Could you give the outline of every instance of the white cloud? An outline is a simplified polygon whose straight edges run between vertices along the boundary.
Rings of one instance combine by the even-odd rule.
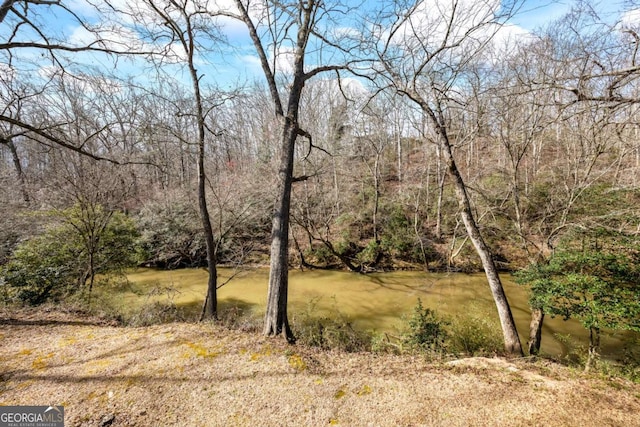
[[[214,19],[215,24],[219,26],[221,31],[228,39],[232,41],[238,38],[244,37],[248,37],[248,31],[245,23],[237,19],[225,16],[219,16]]]
[[[18,79],[18,73],[13,66],[5,63],[0,62],[0,99],[7,105],[9,101],[13,97],[11,93],[14,90],[10,89],[14,85]],[[0,107],[0,112],[1,110],[6,107]]]
[[[211,9],[216,9],[233,13],[236,13],[237,11],[236,5],[234,0],[213,0],[210,4]]]
[[[332,30],[333,36],[336,39],[342,38],[342,37],[355,39],[361,37],[362,33],[358,30],[352,27],[337,27]]]
[[[527,30],[517,25],[509,24],[500,27],[495,33],[489,47],[494,59],[499,61],[507,56],[515,49],[518,44],[532,39],[532,34]]]
[[[227,16],[218,16],[213,20],[220,26],[221,32],[231,38],[247,34],[247,29],[246,25],[242,20]],[[222,13],[226,13],[234,15],[239,15],[239,11],[234,0],[213,0],[207,3],[207,9],[214,14]],[[249,3],[248,13],[251,19],[258,28],[267,15],[267,10],[268,4],[264,1],[253,1]]]
[[[262,71],[260,59],[258,57],[251,55],[244,55],[239,57],[240,63],[247,69],[248,69],[250,74],[261,73]]]
[[[479,33],[478,29],[482,29],[486,23],[490,21],[500,9],[500,0],[460,0],[455,2],[448,0],[435,0],[429,1],[425,0],[417,4],[413,9],[406,12],[405,21],[401,23],[392,37],[391,41],[410,50],[423,49],[431,50],[439,46],[444,42],[451,45],[464,41],[472,41],[478,37],[469,37]]]
[[[353,78],[341,78],[340,84],[346,95],[352,98],[359,98],[370,95],[369,91],[360,80]]]
[[[339,79],[333,78],[312,80],[308,85],[315,87],[320,94],[328,99],[342,99],[344,97],[356,102],[360,109],[371,97],[371,93],[359,79],[348,77],[343,77]]]
[[[79,26],[74,29],[69,37],[68,41],[70,45],[77,47],[85,46],[90,44],[96,41],[96,35],[85,28],[80,26]]]
[[[240,57],[240,58],[243,62],[252,67],[261,67],[261,63],[259,58],[257,56],[251,55],[244,55]]]
[[[636,30],[640,29],[640,9],[632,9],[622,14],[620,21],[620,25],[622,29],[629,29]]]
[[[80,16],[96,18],[99,16],[98,8],[97,8],[90,2],[86,0],[69,0],[65,2],[65,6],[72,10],[76,14]]]
[[[37,72],[39,76],[45,79],[51,79],[57,75],[60,74],[60,69],[56,67],[51,65],[46,65],[48,66],[43,66],[39,68]]]
[[[288,47],[280,47],[275,53],[275,68],[277,72],[287,75],[291,75],[294,71],[295,59],[295,52],[294,48]],[[272,56],[275,52],[271,52]]]
[[[406,12],[402,22],[396,23],[396,27],[391,30],[386,30],[381,34],[382,38],[390,41],[389,58],[397,62],[396,67],[408,73],[423,72],[436,69],[442,70],[446,76],[449,69],[474,58],[481,61],[499,61],[511,54],[518,43],[526,42],[531,34],[528,30],[518,25],[508,23],[504,24],[500,23],[501,5],[499,0],[424,0],[416,4],[414,8]]]

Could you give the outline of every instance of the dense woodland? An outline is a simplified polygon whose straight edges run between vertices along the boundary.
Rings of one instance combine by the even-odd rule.
[[[146,0],[126,5],[120,2],[4,1],[0,7],[0,257],[3,299],[37,304],[79,291],[90,293],[97,276],[137,265],[168,269],[208,265],[210,277],[205,315],[216,317],[216,265],[269,265],[271,272],[265,333],[291,335],[286,314],[287,268],[339,268],[361,273],[393,269],[423,269],[429,271],[485,271],[500,313],[507,352],[522,353],[496,271],[519,272],[519,280],[532,287],[533,318],[541,324],[545,313],[581,318],[596,337],[601,327],[639,328],[640,120],[639,11],[631,1],[614,10],[589,2],[576,2],[563,17],[527,33],[509,23],[536,6],[526,2],[463,1],[429,2],[381,2],[365,7],[350,2],[305,0],[289,2],[237,0],[223,4],[197,0]],[[242,78],[224,71],[225,56],[242,54],[248,45],[258,68],[254,79]],[[66,40],[52,15],[84,29],[85,37]],[[244,46],[237,46],[228,34],[229,22],[243,26]]]

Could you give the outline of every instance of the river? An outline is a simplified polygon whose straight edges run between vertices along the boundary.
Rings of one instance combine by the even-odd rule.
[[[396,334],[403,324],[403,316],[410,315],[419,297],[425,306],[434,309],[441,315],[485,317],[497,323],[497,314],[484,274],[434,273],[403,271],[369,274],[365,275],[340,271],[290,271],[289,312],[293,322],[299,314],[312,310],[315,316],[345,316],[357,328]],[[191,269],[164,271],[149,269],[139,269],[127,275],[132,286],[122,290],[117,297],[123,307],[135,308],[151,300],[167,299],[169,295],[177,305],[193,312],[199,312],[205,294],[206,272],[201,269]],[[257,315],[264,313],[268,278],[268,269],[256,269],[241,272],[217,291],[221,308],[235,305],[251,309]],[[586,347],[589,335],[578,321],[547,318],[544,323],[542,352],[554,356],[565,354],[568,349],[555,334],[570,335],[573,341]],[[513,282],[508,274],[501,277],[524,346],[528,333],[529,315],[527,290]],[[634,345],[637,350],[638,334],[608,332],[603,334],[601,350],[603,356],[620,356],[626,346]],[[224,268],[219,270],[219,282],[223,283],[234,271]]]

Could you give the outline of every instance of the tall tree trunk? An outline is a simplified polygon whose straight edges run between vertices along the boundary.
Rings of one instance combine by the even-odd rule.
[[[585,372],[588,372],[593,364],[593,362],[597,359],[599,351],[600,343],[600,328],[596,327],[590,327],[589,332],[590,332],[589,341],[588,358],[585,365]]]
[[[374,205],[372,215],[372,221],[374,241],[377,243],[379,242],[378,229],[378,217],[380,193],[379,172],[379,164],[380,154],[377,150],[374,165],[373,175],[374,181]]]
[[[207,296],[206,295],[202,318],[217,319],[217,267],[216,244],[213,230],[207,205],[206,192],[206,177],[204,161],[206,153],[205,146],[205,116],[197,71],[194,65],[193,48],[187,50],[189,53],[189,68],[194,90],[194,94],[196,107],[196,116],[198,132],[198,164],[197,168],[198,178],[198,195],[199,211],[205,236],[206,252],[208,268]],[[189,33],[192,39],[193,36],[189,26]]]
[[[200,144],[198,159],[198,198],[200,215],[205,235],[207,264],[208,264],[208,271],[207,294],[205,299],[204,312],[203,318],[215,319],[217,316],[217,265],[215,242],[214,235],[207,206],[206,197],[206,176],[204,170],[204,140]]]
[[[95,280],[95,274],[96,276],[95,267],[95,250],[91,250],[89,254],[89,281],[90,279],[89,286],[89,296],[91,295]]]
[[[336,211],[336,217],[339,217],[341,214],[340,190],[336,160],[335,156],[331,158],[332,163],[332,167],[334,192],[334,204]]]
[[[281,155],[278,174],[278,193],[274,206],[274,213],[272,225],[269,283],[264,331],[265,335],[277,335],[284,332],[287,341],[294,343],[295,339],[289,325],[287,315],[288,283],[288,238],[292,183],[294,182],[293,173],[294,153],[295,143],[298,135],[306,135],[310,140],[310,135],[302,131],[299,126],[298,116],[302,91],[307,80],[316,74],[329,70],[333,67],[317,67],[306,73],[304,69],[305,54],[310,37],[317,22],[319,9],[323,3],[316,0],[308,0],[287,4],[275,2],[274,6],[284,12],[282,16],[292,16],[297,30],[293,65],[292,80],[290,85],[285,115],[275,75],[269,56],[245,5],[241,0],[233,0],[239,12],[239,18],[246,24],[264,73],[277,117],[283,120]],[[281,28],[272,25],[271,30],[279,33]],[[285,30],[284,34],[294,35]],[[273,24],[278,23],[282,23],[277,19]]]
[[[529,355],[538,355],[541,347],[542,331],[543,322],[545,315],[544,310],[537,308],[539,309],[532,309],[530,325],[528,348]]]
[[[295,338],[289,324],[287,313],[288,287],[288,252],[291,193],[293,178],[294,148],[298,132],[296,123],[287,118],[284,125],[283,136],[283,144],[278,175],[278,193],[274,208],[274,213],[272,225],[270,260],[270,268],[268,294],[264,330],[264,335],[277,335],[284,333],[287,341],[291,343],[295,342]]]
[[[177,2],[171,2],[171,7],[164,7],[151,0],[144,2],[152,8],[163,21],[169,30],[174,41],[179,41],[187,57],[187,64],[192,85],[195,108],[195,117],[197,129],[197,195],[199,207],[199,212],[205,236],[206,253],[208,269],[207,293],[203,307],[203,312],[201,318],[217,318],[217,251],[216,242],[207,205],[205,161],[206,151],[206,121],[207,114],[203,106],[203,98],[200,86],[200,77],[195,66],[195,57],[198,47],[196,40],[197,35],[203,28],[198,28],[192,19],[194,15],[187,8],[186,4],[181,5]],[[169,11],[173,7],[182,17],[184,26],[172,17]],[[168,153],[164,152],[165,158],[168,158]]]
[[[442,162],[441,150],[439,146],[437,148],[437,165],[436,172],[438,184],[438,194],[436,208],[436,223],[435,232],[437,240],[442,240],[442,209],[444,194],[444,187],[446,179],[446,173],[441,170],[442,168],[441,164]]]
[[[481,260],[499,316],[503,333],[505,349],[508,353],[522,356],[523,352],[513,316],[491,253],[482,236],[474,217],[469,198],[464,181],[455,162],[451,145],[443,119],[439,120],[433,111],[427,106],[423,106],[423,110],[427,113],[437,133],[447,166],[449,175],[453,181],[462,219],[468,235],[474,246]]]
[[[421,191],[419,189],[417,192],[414,208],[413,227],[415,236],[420,248],[424,269],[427,273],[429,270],[429,261],[425,246],[423,241],[422,234],[420,227],[419,217],[420,218]],[[427,175],[428,178],[428,172]]]
[[[318,3],[314,0],[307,0],[298,10],[300,19],[296,42],[293,77],[287,102],[286,116],[284,116],[274,76],[268,65],[259,39],[255,34],[255,28],[249,23],[250,34],[257,48],[272,95],[277,116],[283,117],[282,149],[278,174],[278,193],[274,208],[272,227],[270,258],[270,272],[264,330],[264,335],[278,335],[284,332],[286,340],[290,343],[295,343],[295,338],[289,325],[287,312],[288,292],[288,280],[289,230],[290,212],[295,146],[298,135],[304,135],[310,139],[310,135],[299,128],[299,109],[304,85],[309,76],[304,71],[305,52],[310,34]],[[250,20],[240,1],[236,1],[245,18],[245,22]]]
[[[398,126],[397,131],[396,129],[397,134],[396,138],[397,138],[396,142],[397,152],[397,178],[400,185],[398,187],[400,193],[402,190],[402,181],[404,177],[402,170],[402,133],[401,126]]]
[[[520,199],[519,187],[517,177],[517,169],[515,169],[512,178],[512,192],[513,196],[514,208],[516,223],[516,227],[523,250],[528,254],[529,252],[527,242],[524,233],[524,229]]]
[[[13,163],[15,168],[22,195],[23,201],[28,204],[30,201],[30,197],[27,189],[25,176],[18,153],[17,149],[12,139],[9,137],[7,138],[0,138],[0,142],[8,147],[11,154]]]

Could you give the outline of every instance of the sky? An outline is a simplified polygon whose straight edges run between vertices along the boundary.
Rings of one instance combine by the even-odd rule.
[[[532,31],[537,29],[554,20],[559,18],[568,11],[572,2],[566,1],[530,0],[525,2],[516,16],[512,21],[513,24]]]
[[[239,84],[249,84],[253,81],[263,79],[259,62],[243,24],[229,19],[221,21],[223,31],[231,46],[222,48],[197,58],[196,66],[203,75],[203,82],[231,88]],[[554,1],[546,0],[526,0],[516,16],[512,19],[504,33],[520,35],[535,30],[560,17],[569,10],[573,2],[565,0]],[[47,27],[49,31],[57,33],[70,44],[81,45],[91,40],[92,36],[66,13],[51,14],[52,8],[47,13],[40,16],[38,24]],[[148,47],[147,42],[141,42],[131,30],[104,31],[112,41],[111,46],[121,50],[127,50],[136,45],[143,48]],[[94,0],[67,0],[66,2],[72,10],[96,25],[105,25],[99,19],[95,9],[91,4]],[[148,78],[150,67],[143,67],[140,59],[118,60],[115,67],[117,73],[144,76]],[[83,53],[74,55],[74,59],[92,66],[114,67],[114,63],[110,64],[111,58],[100,55]],[[592,2],[594,9],[615,20],[620,18],[611,12],[621,7],[621,1]],[[280,53],[278,66],[286,72],[292,53],[284,46],[277,51]],[[181,80],[189,80],[180,66],[165,63],[165,71]],[[7,19],[0,26],[0,40],[7,40],[11,28],[11,22]],[[19,53],[38,63],[38,52],[30,49]],[[116,7],[125,7],[141,3],[125,0],[111,0]],[[232,8],[232,0],[212,0],[226,8]],[[355,28],[359,23],[347,21],[340,22],[341,25],[351,25]],[[134,21],[131,17],[121,18],[126,26]],[[448,4],[449,0],[425,0],[429,2],[439,1],[443,4]],[[0,68],[5,58],[0,55]],[[473,4],[475,0],[459,0]],[[46,61],[41,61],[43,69],[47,66]],[[640,14],[635,14],[636,20],[640,21]],[[428,11],[433,9],[428,6],[422,9]],[[185,58],[177,53],[176,58]],[[368,4],[378,4],[378,2],[369,2]]]

